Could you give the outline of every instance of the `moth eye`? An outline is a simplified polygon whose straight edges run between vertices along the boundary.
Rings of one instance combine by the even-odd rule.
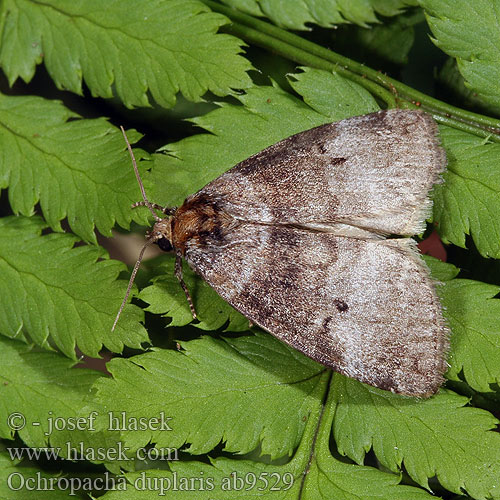
[[[160,239],[156,241],[156,243],[159,247],[162,250],[166,252],[172,251],[173,249],[171,242],[166,238],[160,238]]]

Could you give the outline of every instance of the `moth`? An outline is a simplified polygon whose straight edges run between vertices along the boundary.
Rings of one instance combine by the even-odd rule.
[[[225,300],[252,322],[326,367],[368,384],[403,395],[427,397],[436,392],[443,381],[448,347],[448,331],[434,284],[411,236],[422,232],[432,204],[428,196],[433,185],[442,181],[441,176],[446,166],[446,157],[437,137],[437,127],[431,116],[421,111],[393,109],[355,117],[317,127],[289,137],[244,160],[191,196],[178,208],[164,208],[149,202],[142,186],[131,148],[127,142],[144,200],[132,206],[148,206],[156,220],[133,272],[122,310],[146,246],[155,242],[163,251],[174,250],[176,257],[175,272],[185,293],[194,317],[196,313],[188,290],[182,278],[182,258]],[[163,218],[156,215],[155,209],[162,211]]]

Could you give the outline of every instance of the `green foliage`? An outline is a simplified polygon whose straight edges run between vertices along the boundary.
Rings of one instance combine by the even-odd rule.
[[[499,109],[497,25],[494,0],[475,2],[421,1],[422,10],[412,0],[222,0],[87,2],[5,0],[0,5],[0,89],[0,186],[5,194],[0,205],[0,498],[68,498],[63,481],[50,491],[13,490],[11,478],[72,480],[81,498],[157,498],[159,493],[181,498],[249,498],[422,499],[465,494],[476,499],[500,499],[498,412],[500,375],[500,284],[492,274],[488,283],[480,281],[486,258],[500,259],[500,158],[499,121],[488,117]],[[442,184],[435,186],[433,222],[448,250],[449,263],[425,257],[439,290],[450,331],[448,386],[428,400],[410,399],[372,388],[333,373],[251,325],[185,265],[183,272],[200,319],[194,323],[183,292],[174,275],[174,256],[167,254],[146,262],[132,291],[134,303],[126,306],[114,332],[109,331],[128,284],[124,265],[108,256],[110,229],[151,225],[147,209],[129,209],[141,196],[121,132],[114,124],[128,123],[128,138],[133,145],[142,137],[134,127],[145,131],[144,149],[133,148],[150,201],[173,206],[240,161],[287,136],[318,125],[394,105],[410,108],[416,100],[437,119],[449,165]],[[368,42],[383,59],[432,76],[434,61],[421,68],[412,54],[420,48],[412,27],[426,18],[436,45],[453,59],[453,88],[463,104],[480,102],[483,116],[449,106],[415,90],[370,68],[323,49],[332,24],[353,23],[351,43],[362,49]],[[25,455],[23,460],[11,453],[24,447],[38,451],[48,445],[73,463]],[[197,133],[170,144],[166,136],[177,129],[182,109]],[[81,365],[79,355],[106,358],[108,374]],[[264,18],[284,28],[311,29],[310,41],[262,22]],[[464,273],[457,249],[475,247]],[[260,85],[253,83],[251,69],[275,68],[262,76]],[[206,100],[213,110],[201,116],[192,103]],[[26,425],[16,427],[8,415],[23,414]],[[106,476],[122,483],[114,488],[97,481]],[[85,455],[76,460],[70,451],[81,446]],[[168,114],[180,92],[184,103]],[[273,52],[283,56],[288,65],[275,63]],[[281,69],[297,63],[293,73]],[[128,426],[111,426],[122,418]],[[124,112],[138,106],[155,108]],[[245,43],[253,47],[243,56]]]
[[[456,334],[451,337],[452,345],[451,350],[453,354],[450,360],[450,368],[447,375],[450,379],[460,380],[461,373],[472,388],[480,392],[489,392],[490,384],[500,384],[500,337],[498,333],[500,329],[500,302],[495,298],[500,291],[500,287],[471,280],[457,279],[447,284],[442,293],[442,302],[447,311],[447,316],[451,330]]]
[[[236,39],[216,33],[218,28],[227,22],[225,18],[212,12],[197,0],[180,0],[137,2],[113,2],[104,4],[98,0],[88,0],[80,3],[55,0],[45,3],[34,3],[23,0],[8,0],[2,4],[2,42],[0,52],[0,62],[11,84],[19,77],[28,82],[33,77],[37,64],[43,61],[49,74],[58,88],[82,94],[82,77],[93,96],[110,97],[116,94],[127,107],[149,105],[148,90],[159,105],[170,107],[175,104],[175,95],[180,92],[191,100],[199,100],[207,90],[219,95],[225,95],[233,88],[246,88],[251,82],[246,72],[252,66],[239,54],[242,43]]]
[[[254,336],[214,339],[208,336],[180,344],[181,351],[165,350],[151,352],[128,360],[118,359],[109,363],[108,367],[114,377],[97,384],[98,400],[113,411],[126,411],[128,415],[144,415],[144,405],[153,416],[164,410],[172,419],[173,432],[141,432],[123,433],[124,442],[132,447],[144,446],[151,441],[160,447],[169,446],[180,447],[189,442],[188,452],[202,454],[210,451],[222,441],[227,452],[248,453],[260,445],[263,453],[273,458],[289,456],[299,444],[309,413],[324,390],[324,368],[262,332]],[[112,396],[118,392],[125,395],[118,403]],[[152,396],[150,401],[145,401],[143,396],[146,391]],[[276,400],[280,400],[280,407],[276,407]]]
[[[45,224],[37,217],[28,218],[11,216],[0,219],[0,278],[3,292],[1,306],[0,327],[4,336],[14,338],[21,334],[29,337],[34,343],[50,350],[51,343],[69,357],[75,358],[75,344],[88,355],[97,357],[103,345],[115,352],[121,352],[124,344],[139,348],[148,338],[140,323],[143,312],[135,306],[129,306],[118,334],[113,334],[110,330],[114,317],[114,307],[124,293],[124,285],[115,280],[123,266],[117,260],[97,260],[104,256],[102,249],[96,246],[72,247],[77,240],[74,236],[56,233],[40,236]]]
[[[492,431],[498,422],[490,413],[476,408],[466,407],[467,399],[442,389],[436,397],[423,401],[399,398],[389,393],[358,384],[344,377],[338,377],[335,385],[337,408],[333,428],[335,439],[340,453],[348,456],[358,463],[363,463],[366,451],[372,449],[382,465],[395,472],[399,470],[403,462],[409,476],[420,485],[428,488],[428,478],[436,476],[443,487],[458,494],[464,489],[474,498],[494,498],[500,475],[500,435]],[[491,463],[490,467],[483,468],[484,463]]]
[[[184,326],[190,324],[193,318],[183,290],[179,287],[179,283],[174,273],[175,258],[172,254],[165,257],[159,265],[152,268],[155,276],[151,280],[153,284],[142,289],[138,297],[149,305],[146,311],[157,314],[163,314],[170,318],[169,326]],[[184,265],[183,276],[191,295],[195,301],[197,314],[199,321],[193,325],[204,330],[217,330],[223,327],[225,331],[246,331],[249,327],[249,321],[217,295],[215,291],[205,282],[197,278],[194,272]]]
[[[3,361],[1,368],[0,379],[3,383],[2,398],[4,402],[8,401],[11,406],[26,416],[31,421],[40,422],[40,426],[27,426],[19,430],[19,436],[28,446],[41,447],[47,444],[47,435],[50,430],[47,418],[47,408],[51,408],[53,417],[61,416],[66,419],[77,415],[93,383],[100,378],[100,374],[96,371],[74,368],[75,362],[55,353],[34,351],[23,343],[8,339],[0,338]],[[4,418],[0,424],[0,435],[4,438],[13,438],[14,431]]]
[[[500,258],[500,221],[495,215],[500,209],[500,167],[498,160],[500,153],[500,143],[491,143],[469,134],[442,126],[441,137],[444,145],[448,152],[448,168],[444,176],[446,183],[435,187],[434,218],[438,225],[440,234],[443,240],[465,248],[466,235],[471,235],[478,250],[485,257]]]
[[[402,65],[407,63],[409,54],[415,42],[415,27],[422,23],[423,15],[421,10],[412,9],[404,13],[385,20],[383,24],[378,24],[367,26],[359,26],[345,25],[337,30],[334,35],[335,47],[344,49],[355,58],[366,58],[366,54],[394,64]]]
[[[36,500],[39,496],[39,491],[23,491],[22,488],[24,484],[29,483],[34,485],[38,481],[57,481],[59,475],[53,474],[49,474],[36,467],[26,466],[22,468],[22,473],[7,453],[0,451],[0,480],[1,484],[6,486],[0,492],[0,497],[2,500],[12,498],[20,498],[30,500]],[[44,490],[43,497],[48,500],[62,500],[68,498],[68,488],[52,488],[49,487]],[[22,491],[22,497],[20,493]]]
[[[293,0],[222,0],[228,5],[232,6],[256,16],[265,16],[280,26],[296,30],[307,29],[306,23],[311,23],[326,27],[331,27],[338,24],[347,23],[355,23],[365,27],[370,23],[379,23],[377,15],[384,16],[395,16],[406,7],[418,4],[415,0],[306,0],[299,1]]]
[[[500,111],[500,107],[490,103],[488,104],[484,102],[480,95],[472,89],[466,86],[466,83],[459,70],[457,62],[454,58],[449,58],[439,71],[439,81],[453,93],[457,99],[464,103],[464,107],[470,108],[474,108],[485,111],[486,113],[498,115]]]
[[[121,133],[104,119],[84,120],[57,101],[51,101],[34,96],[16,97],[0,95],[0,116],[4,126],[0,134],[0,176],[2,188],[9,187],[9,201],[14,213],[29,216],[33,214],[34,207],[38,202],[47,223],[55,230],[61,231],[60,221],[66,217],[73,232],[87,241],[96,243],[95,226],[101,234],[110,236],[112,227],[117,223],[123,227],[128,228],[132,219],[144,224],[147,220],[142,213],[129,211],[129,205],[136,200],[137,183],[131,169],[124,169],[123,164],[128,158]],[[137,133],[130,131],[130,138],[133,142],[139,138]]]
[[[481,96],[483,101],[497,107],[500,105],[500,69],[498,63],[500,59],[500,36],[497,20],[500,14],[500,7],[497,2],[489,0],[481,0],[472,2],[461,0],[454,2],[426,0],[420,0],[421,4],[425,9],[436,45],[446,53],[455,58],[466,85]]]

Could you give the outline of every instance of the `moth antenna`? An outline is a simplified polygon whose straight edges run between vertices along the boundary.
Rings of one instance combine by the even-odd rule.
[[[138,259],[131,274],[125,296],[122,302],[118,312],[115,318],[111,331],[113,332],[119,319],[124,308],[126,304],[138,270],[142,260],[145,251],[147,247],[155,241],[155,239],[151,238],[146,241],[146,242],[142,248],[139,255]]]
[[[176,209],[175,207],[164,207],[156,203],[151,203],[151,206],[155,209],[159,210],[165,214],[168,215],[172,215],[175,213]],[[133,209],[142,206],[147,206],[145,202],[143,201],[139,201],[131,205],[132,210]]]
[[[137,166],[136,160],[132,149],[123,126],[120,126],[123,135],[130,155],[132,160],[134,170],[141,192],[144,201],[144,205],[148,207],[148,208],[152,214],[156,221],[160,221],[161,219],[154,211],[152,205],[147,198],[143,184]]]

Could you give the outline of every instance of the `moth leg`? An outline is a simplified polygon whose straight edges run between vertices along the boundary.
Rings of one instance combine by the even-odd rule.
[[[164,207],[158,204],[154,203],[150,203],[150,206],[155,209],[159,210],[163,213],[167,215],[172,215],[175,213],[176,209],[175,207]],[[147,206],[146,202],[142,201],[140,201],[133,204],[132,204],[131,208],[136,208],[142,206]]]
[[[182,268],[182,256],[178,253],[176,254],[175,271],[175,276],[179,281],[182,288],[186,296],[187,301],[189,305],[193,318],[193,319],[197,319],[197,315],[194,306],[193,302],[188,289],[183,279]]]

